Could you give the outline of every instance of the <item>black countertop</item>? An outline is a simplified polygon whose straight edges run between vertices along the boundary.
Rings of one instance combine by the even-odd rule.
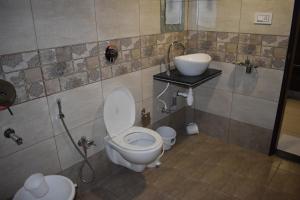
[[[185,76],[180,73],[177,69],[174,69],[170,71],[170,76],[167,75],[166,72],[160,73],[153,76],[154,79],[160,81],[172,83],[180,86],[189,88],[190,87],[194,88],[207,81],[211,79],[220,75],[221,75],[222,71],[220,70],[215,69],[211,68],[208,68],[203,74],[196,76]]]

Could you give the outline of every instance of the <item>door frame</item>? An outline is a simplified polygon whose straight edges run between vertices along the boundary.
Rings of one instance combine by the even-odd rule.
[[[272,137],[271,143],[269,151],[269,155],[272,155],[278,152],[277,147],[278,142],[284,113],[287,95],[289,83],[292,76],[293,66],[294,60],[296,53],[296,45],[293,44],[298,44],[298,40],[300,39],[298,36],[300,36],[300,1],[295,1],[292,21],[290,34],[289,39],[289,43],[288,48],[285,65],[282,84],[281,89],[276,116]]]

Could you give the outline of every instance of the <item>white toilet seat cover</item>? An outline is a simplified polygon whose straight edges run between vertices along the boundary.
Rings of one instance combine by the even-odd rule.
[[[124,87],[122,87],[115,90],[110,94],[108,96],[105,101],[104,106],[104,122],[109,135],[112,137],[116,136],[120,134],[126,130],[134,125],[136,112],[135,109],[135,103],[134,99],[132,95],[128,89]]]

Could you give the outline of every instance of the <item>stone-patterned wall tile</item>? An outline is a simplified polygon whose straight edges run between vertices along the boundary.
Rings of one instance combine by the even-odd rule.
[[[254,55],[260,55],[261,47],[262,46],[251,44],[239,44],[238,47],[238,52],[239,54]]]
[[[287,50],[287,48],[282,48],[276,47],[275,49],[274,47],[273,56],[275,58],[286,58]]]
[[[188,31],[187,34],[187,40],[190,40],[196,42],[198,39],[198,32],[196,31]]]
[[[262,44],[262,35],[255,34],[241,33],[239,35],[239,43],[245,44],[249,44],[260,45]]]
[[[188,40],[186,47],[190,49],[194,49],[198,48],[198,45],[197,40]]]
[[[87,43],[86,46],[88,52],[88,56],[97,56],[99,53],[98,45],[97,42],[90,42],[92,43]]]
[[[59,80],[57,79],[53,79],[51,80],[45,81],[45,86],[46,94],[49,95],[57,93],[61,91],[60,86]]]
[[[217,35],[217,41],[219,42],[223,42],[238,43],[238,38],[239,40],[238,33],[234,33],[222,32],[218,32]]]
[[[228,52],[230,53],[225,53],[225,62],[230,63],[235,63],[237,58],[237,54],[233,53]]]
[[[83,58],[88,56],[88,52],[86,46],[86,44],[76,44],[78,45],[73,45],[71,48],[72,54],[72,58],[75,59]]]
[[[157,44],[168,44],[172,42],[173,41],[172,34],[173,33],[164,33],[157,35]]]
[[[101,68],[101,80],[105,80],[111,78],[112,78],[112,67],[103,67],[105,68]]]
[[[225,45],[225,49],[226,53],[230,53],[235,54],[237,53],[237,49],[238,45],[235,43],[226,43]]]
[[[17,104],[22,103],[28,100],[28,96],[26,90],[26,86],[24,85],[25,86],[15,87],[17,96],[16,95],[16,99],[14,103],[15,104]]]
[[[67,90],[79,87],[84,85],[88,83],[88,81],[87,72],[79,72],[81,73],[77,73],[63,77],[59,78],[62,90]]]
[[[185,38],[186,32],[182,31],[184,32],[173,32],[173,41],[183,41]]]
[[[272,58],[272,62],[271,60],[272,64],[272,68],[276,69],[283,70],[285,66],[285,60],[286,62],[285,58]]]
[[[272,57],[273,55],[274,47],[264,46],[262,46],[261,51],[261,56],[266,57]]]
[[[78,59],[73,61],[74,71],[77,72],[81,72],[86,71],[87,66],[86,61],[85,59]]]
[[[142,64],[141,60],[132,60],[131,63],[131,70],[132,72],[137,71],[142,69]]]
[[[156,46],[148,46],[144,48],[141,48],[141,56],[142,58],[156,56],[157,54],[157,50]]]
[[[86,58],[86,67],[89,68],[98,68],[100,67],[99,60],[98,56],[93,56],[95,57],[90,57]]]
[[[3,71],[6,72],[10,72],[25,69],[34,67],[38,67],[40,64],[40,63],[37,51],[31,51],[33,52],[28,52],[16,54],[5,55],[1,56],[1,60],[0,61],[2,68]]]
[[[43,81],[36,81],[38,82],[33,82],[26,85],[26,87],[29,99],[31,100],[41,97],[45,96],[45,91]]]
[[[113,76],[114,77],[129,73],[130,71],[131,73],[131,63],[123,63],[119,65],[116,65],[112,66],[112,70]]]
[[[253,60],[254,65],[259,66],[257,67],[261,67],[270,68],[271,66],[271,58],[265,57],[255,56],[254,61]]]
[[[40,66],[40,62],[39,55],[37,51],[33,51],[31,52],[23,53],[22,56],[25,63],[26,61],[28,68],[40,67],[38,66]]]
[[[250,55],[238,54],[237,57],[237,62],[240,63],[244,63],[246,59],[249,59],[251,63],[253,63],[255,59],[255,56]]]
[[[56,63],[43,66],[42,69],[43,75],[46,80],[52,79],[60,77],[67,75],[68,75],[74,71],[72,61],[67,62],[57,63]]]
[[[280,36],[268,35],[264,35],[262,38],[262,45],[265,46],[282,47],[287,47],[288,45],[288,41],[289,37],[287,36]]]
[[[212,51],[216,51],[217,49],[217,44],[216,42],[208,41],[199,41],[198,46],[199,49],[201,50]]]
[[[25,78],[24,71],[15,71],[17,72],[12,72],[5,74],[5,79],[11,83],[16,87],[25,85]]]
[[[198,31],[198,40],[202,41],[200,40],[202,40],[206,41],[207,39],[207,32],[203,31]]]
[[[141,47],[145,47],[152,46],[157,44],[157,35],[144,35],[146,36],[141,36]]]
[[[4,72],[10,72],[14,71],[29,68],[23,62],[22,54],[12,54],[10,55],[5,55],[1,56],[1,62],[2,68]]]
[[[39,51],[40,59],[42,65],[49,64],[51,64],[57,62],[56,57],[56,53],[55,49],[43,49]]]
[[[212,60],[217,61],[224,62],[225,60],[225,53],[214,51],[207,51],[207,52],[212,58]]]
[[[95,68],[91,69],[88,69],[87,71],[88,75],[88,79],[89,83],[93,83],[101,80],[101,75],[100,68]]]
[[[96,42],[92,42],[94,43],[90,43],[74,45],[72,47],[72,58],[75,59],[84,58],[92,56],[96,56],[98,53],[98,46]]]
[[[56,58],[57,62],[63,62],[72,60],[72,57],[71,46],[64,46],[66,47],[61,47],[55,48],[55,50]]]
[[[39,68],[32,68],[30,69],[24,70],[25,75],[25,79],[27,83],[31,83],[39,81],[42,81],[42,76],[41,69]]]
[[[226,50],[226,43],[221,42],[217,42],[217,51],[220,52],[225,52]]]
[[[122,60],[123,62],[127,62],[131,61],[132,57],[131,59],[131,51],[129,50],[126,50],[122,51]]]
[[[141,44],[140,44],[141,42],[140,37],[132,37],[130,38],[125,38],[121,39],[121,49],[123,50],[127,50],[140,48]]]
[[[138,49],[131,49],[130,51],[132,60],[133,59],[139,59],[141,56],[141,52],[140,48],[136,48]]]
[[[208,41],[212,41],[213,42],[217,41],[217,32],[215,32],[210,31],[206,33],[208,34],[207,35],[206,38],[207,36],[206,40]]]

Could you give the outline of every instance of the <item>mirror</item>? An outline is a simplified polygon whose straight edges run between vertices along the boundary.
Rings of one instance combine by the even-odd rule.
[[[185,7],[184,9],[185,4],[184,1],[172,0],[161,0],[161,15],[160,19],[161,23],[161,31],[162,33],[167,32],[177,32],[184,31],[184,24],[185,18],[184,20],[185,12]]]

